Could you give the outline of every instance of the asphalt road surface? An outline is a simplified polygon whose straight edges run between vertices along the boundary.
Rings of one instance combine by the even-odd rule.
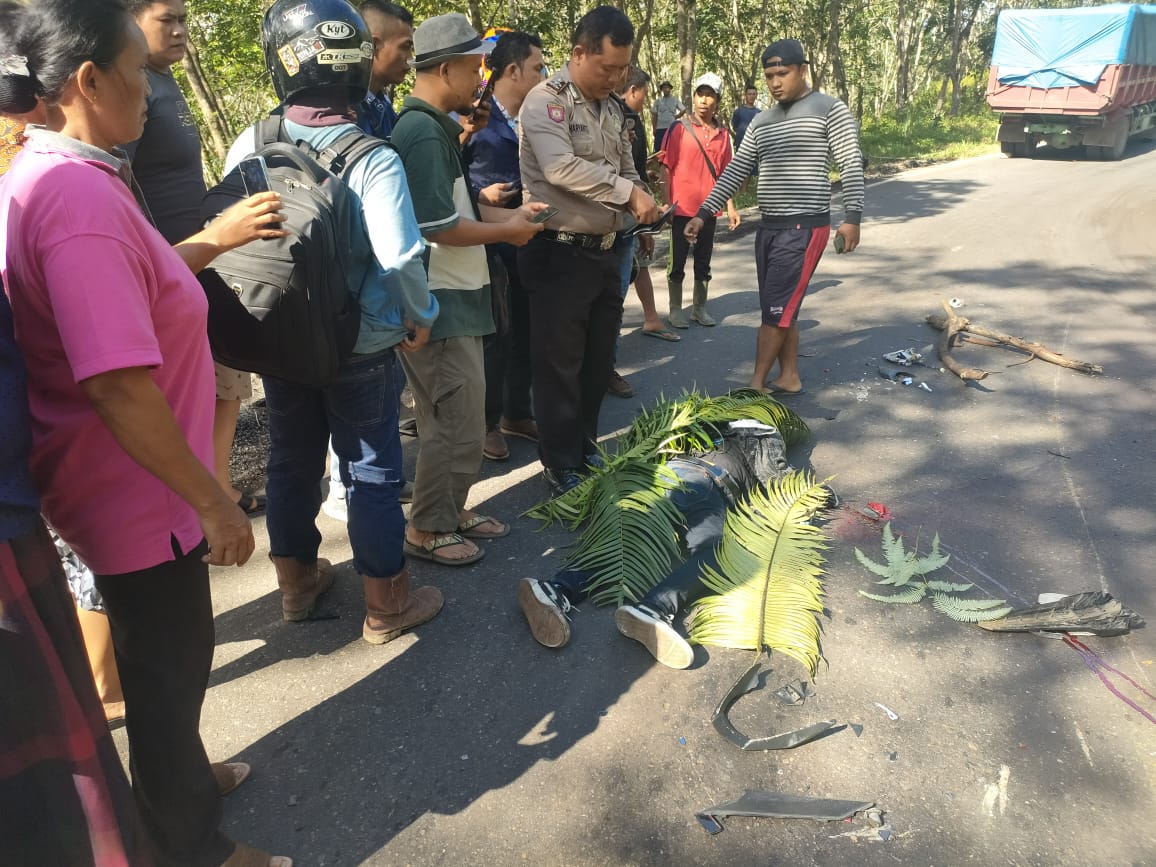
[[[203,718],[204,739],[213,760],[241,759],[254,764],[253,778],[227,800],[225,826],[234,837],[313,865],[561,865],[1156,864],[1156,726],[1112,694],[1078,654],[1059,641],[1025,635],[990,635],[921,607],[881,605],[856,594],[871,581],[852,556],[855,544],[878,556],[878,531],[850,516],[835,523],[826,577],[825,666],[803,708],[784,708],[764,689],[737,705],[735,722],[757,736],[828,718],[855,725],[796,750],[747,754],[721,739],[708,722],[716,702],[752,660],[752,653],[700,648],[691,671],[668,671],[615,631],[610,611],[583,606],[568,647],[553,653],[534,644],[515,601],[518,578],[555,571],[570,535],[517,516],[544,495],[532,445],[514,440],[508,464],[486,463],[475,506],[516,523],[476,567],[458,570],[415,562],[414,581],[441,587],[447,604],[437,620],[382,648],[361,642],[361,582],[353,572],[343,525],[321,516],[324,551],[343,571],[322,609],[332,618],[300,625],[283,624],[260,518],[257,556],[246,568],[214,571],[218,650]],[[871,186],[860,251],[824,257],[801,313],[804,396],[790,399],[815,434],[791,459],[833,481],[851,511],[871,500],[887,504],[896,527],[923,546],[938,532],[956,574],[993,596],[1028,605],[1040,592],[1106,589],[1151,621],[1156,620],[1153,404],[1156,393],[1156,148],[1141,145],[1120,162],[982,159],[923,169]],[[627,305],[619,367],[639,392],[635,400],[606,399],[603,430],[622,429],[643,403],[692,385],[716,393],[748,382],[757,322],[752,224],[719,241],[711,301],[718,328],[691,327],[679,345],[643,338],[634,296]],[[953,296],[975,323],[1040,342],[1071,357],[1104,365],[1104,376],[1087,376],[999,349],[970,346],[959,358],[995,374],[972,385],[930,368],[912,370],[932,391],[887,382],[877,374],[882,353],[934,342],[924,317]],[[840,835],[868,824],[730,818],[713,838],[694,820],[695,811],[751,790],[876,801],[893,832],[888,843]],[[1113,667],[1156,695],[1156,632],[1150,627],[1125,637],[1086,640]],[[1111,683],[1156,716],[1156,702],[1109,671]],[[801,670],[776,657],[771,688]]]

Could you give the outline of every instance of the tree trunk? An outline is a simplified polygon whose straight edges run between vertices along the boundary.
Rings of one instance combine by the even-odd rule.
[[[827,41],[827,53],[839,98],[846,104],[850,102],[845,69],[840,48],[840,42],[842,30],[841,18],[842,10],[842,0],[830,0],[830,24]]]
[[[677,33],[678,41],[681,101],[689,106],[691,96],[691,83],[693,79],[697,46],[697,29],[696,0],[677,0]]]
[[[187,47],[186,55],[182,62],[182,66],[199,107],[204,121],[204,130],[208,135],[209,141],[205,143],[217,157],[218,161],[223,162],[232,139],[233,133],[227,120],[224,116],[214,92],[202,70],[196,48],[190,40]]]
[[[642,51],[643,44],[649,40],[651,30],[654,7],[654,0],[645,0],[644,9],[644,14],[642,22],[636,25],[635,32],[635,39],[632,50],[632,61],[635,65],[639,65],[639,57]]]

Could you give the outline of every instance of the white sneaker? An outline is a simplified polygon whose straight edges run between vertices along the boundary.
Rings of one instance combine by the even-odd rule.
[[[668,667],[676,669],[686,669],[694,662],[693,648],[666,620],[643,607],[632,605],[625,605],[618,608],[615,613],[615,623],[620,632],[627,637],[642,643],[658,662]]]
[[[333,519],[344,523],[348,523],[348,511],[347,500],[344,496],[338,497],[332,496],[326,498],[322,504],[322,511],[328,516]]]

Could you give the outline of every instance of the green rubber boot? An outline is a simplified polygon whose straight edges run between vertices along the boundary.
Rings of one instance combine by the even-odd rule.
[[[716,321],[709,313],[706,306],[709,285],[709,281],[700,281],[696,280],[694,284],[693,297],[693,303],[691,319],[703,326],[712,327],[716,325]]]
[[[668,294],[669,304],[668,321],[673,328],[686,329],[690,327],[682,308],[683,286],[681,282],[676,283],[668,279]]]

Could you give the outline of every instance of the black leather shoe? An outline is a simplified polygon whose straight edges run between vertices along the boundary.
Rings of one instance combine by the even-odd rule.
[[[543,477],[550,489],[552,496],[556,497],[566,493],[579,485],[583,480],[583,475],[581,471],[574,469],[555,469],[544,467],[542,473]]]

